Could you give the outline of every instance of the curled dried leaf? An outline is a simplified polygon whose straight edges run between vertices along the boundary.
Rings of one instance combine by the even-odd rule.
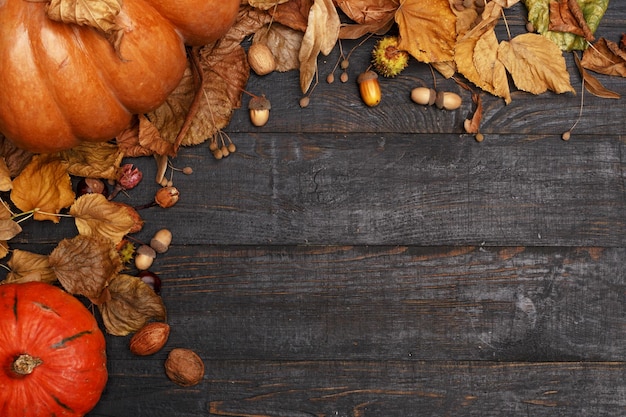
[[[50,268],[47,255],[38,254],[22,250],[16,249],[12,251],[11,258],[7,264],[11,270],[7,275],[3,283],[19,283],[33,281],[52,283],[57,280],[53,270]]]
[[[152,320],[157,321],[166,321],[166,310],[162,299],[146,284],[139,278],[123,274],[111,278],[108,288],[110,299],[104,303],[98,306],[107,332],[114,335],[123,336],[141,329],[147,323]]]
[[[79,235],[73,238],[62,240],[52,252],[49,257],[49,264],[61,284],[69,293],[83,295],[90,299],[94,304],[101,304],[108,296],[105,288],[107,284],[123,267],[119,255],[110,239],[95,235],[91,236]]]
[[[59,153],[60,158],[68,162],[68,172],[73,176],[109,179],[116,180],[117,171],[121,164],[124,154],[117,145],[105,142],[84,142],[69,150]]]

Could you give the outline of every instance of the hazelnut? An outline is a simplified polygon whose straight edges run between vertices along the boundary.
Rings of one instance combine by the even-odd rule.
[[[134,334],[130,341],[129,348],[132,353],[139,356],[144,356],[151,355],[159,351],[166,344],[170,331],[170,327],[167,323],[161,322],[152,322],[147,324]]]
[[[157,253],[163,253],[167,251],[172,240],[172,233],[167,229],[162,229],[157,231],[151,240],[150,245]]]
[[[165,369],[167,377],[178,385],[186,387],[192,386],[198,384],[202,379],[204,375],[204,364],[201,358],[192,350],[183,348],[174,348],[169,354],[165,362]]]
[[[273,72],[276,68],[276,61],[273,54],[267,45],[258,42],[251,45],[248,51],[248,62],[250,66],[256,74],[261,76]]]

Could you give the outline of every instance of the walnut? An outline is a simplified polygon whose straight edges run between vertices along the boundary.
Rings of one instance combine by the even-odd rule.
[[[171,380],[175,383],[184,387],[188,387],[198,384],[202,379],[204,375],[204,364],[201,358],[192,350],[183,348],[174,348],[169,354],[165,364],[165,370],[168,377]]]
[[[170,331],[170,327],[167,323],[161,322],[152,322],[147,324],[138,331],[133,336],[130,341],[129,347],[132,353],[136,355],[143,356],[151,355],[159,351],[166,344]]]

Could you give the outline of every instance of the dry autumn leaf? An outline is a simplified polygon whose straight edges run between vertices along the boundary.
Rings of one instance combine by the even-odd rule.
[[[306,31],[309,12],[314,0],[292,0],[279,5],[275,8],[268,9],[269,14],[272,18],[272,22],[281,24],[292,29],[303,33]]]
[[[408,52],[419,61],[427,63],[453,61],[456,38],[456,16],[452,11],[448,0],[430,0],[426,2],[422,0],[404,0],[396,11],[395,20],[398,25],[400,37],[399,48]]]
[[[276,61],[276,71],[282,72],[299,69],[299,51],[303,36],[303,33],[282,25],[274,23],[269,28],[265,27],[255,33],[253,42],[260,41],[261,37],[271,51]]]
[[[107,289],[111,298],[103,304],[98,305],[106,329],[111,335],[124,336],[138,330],[151,320],[160,321],[166,321],[166,310],[162,300],[152,289],[139,278],[124,274],[120,274],[112,278]]]
[[[4,158],[0,158],[0,191],[9,191],[12,189],[12,185],[11,174],[6,162]]]
[[[338,7],[356,24],[343,24],[340,30],[339,38],[344,39],[356,39],[369,33],[382,34],[388,31],[393,23],[396,11],[400,5],[400,0],[340,0],[336,2]]]
[[[38,254],[22,250],[14,249],[11,258],[7,264],[11,269],[3,283],[14,282],[12,283],[22,282],[37,281],[51,283],[55,282],[57,278],[52,269],[50,268],[47,255]]]
[[[68,166],[67,162],[57,159],[38,155],[33,157],[31,161],[13,181],[13,188],[11,192],[11,200],[22,212],[34,211],[34,220],[50,220],[58,224],[60,218],[56,215],[62,208],[69,207],[74,201],[75,195],[72,189],[71,180],[67,170]]]
[[[79,235],[72,238],[62,240],[51,253],[49,257],[49,264],[64,289],[70,293],[83,295],[88,298],[95,304],[100,304],[108,299],[108,293],[104,291],[107,284],[122,268],[122,262],[111,240],[100,236],[89,236]]]
[[[509,41],[501,41],[498,51],[498,58],[510,73],[517,88],[535,94],[540,94],[548,90],[558,93],[574,92],[570,82],[565,60],[559,47],[548,39],[540,35],[532,33],[527,33],[515,37]]]
[[[276,5],[288,2],[290,0],[247,0],[246,3],[252,7],[257,8],[263,10],[267,10],[276,7]]]
[[[121,164],[124,154],[117,145],[104,142],[84,142],[71,149],[58,154],[60,158],[68,162],[68,172],[72,175],[83,177],[89,177],[115,180],[117,177],[117,171]]]
[[[581,61],[581,65],[588,70],[607,75],[626,77],[626,52],[620,49],[618,44],[601,37],[597,42],[594,43],[593,48],[588,48],[583,54]]]
[[[504,64],[497,58],[498,42],[493,27],[489,27],[483,34],[476,33],[471,37],[467,36],[458,42],[456,47],[455,60],[458,72],[462,74],[470,81],[483,90],[504,99],[508,105],[511,101],[509,83]]]
[[[309,88],[314,78],[317,71],[317,59],[320,53],[327,56],[332,50],[337,42],[341,23],[336,9],[331,0],[315,0],[309,12],[307,29],[304,35],[299,53],[300,67],[300,88],[304,94]]]
[[[595,96],[603,98],[612,99],[618,99],[622,96],[619,93],[609,90],[603,86],[601,82],[595,77],[591,74],[583,67],[580,59],[576,53],[573,53],[575,60],[576,65],[580,73],[583,80],[585,89]]]
[[[51,0],[47,7],[47,11],[48,17],[52,20],[68,24],[73,24],[91,27],[106,36],[114,46],[117,52],[119,49],[119,45],[126,24],[122,23],[124,19],[121,0]]]
[[[69,214],[74,217],[76,226],[81,235],[89,236],[98,235],[106,238],[115,244],[121,241],[124,236],[129,233],[135,222],[124,206],[108,200],[101,194],[94,193],[83,195],[77,199],[70,209]]]
[[[21,232],[22,230],[21,226],[15,221],[11,219],[0,219],[0,241],[6,241],[10,240]]]

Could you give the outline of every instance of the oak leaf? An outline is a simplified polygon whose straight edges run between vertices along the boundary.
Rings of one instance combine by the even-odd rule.
[[[17,177],[13,180],[13,188],[11,192],[11,200],[22,212],[34,211],[34,220],[50,220],[58,224],[60,218],[54,214],[61,212],[62,208],[68,207],[74,202],[75,196],[68,171],[68,163],[59,159],[47,157],[43,155],[36,155]]]
[[[166,310],[162,299],[146,284],[139,278],[124,274],[119,274],[112,278],[107,288],[110,299],[98,306],[107,332],[113,335],[124,336],[138,330],[151,320],[166,321]]]
[[[454,49],[456,41],[456,16],[452,11],[448,0],[404,0],[400,5],[395,14],[395,20],[398,25],[400,38],[399,49],[406,51],[419,61],[427,63],[450,61],[454,60]]]
[[[48,255],[44,255],[22,250],[16,249],[12,251],[11,259],[7,263],[10,270],[5,279],[4,283],[12,282],[17,283],[33,281],[37,281],[51,283],[55,282],[57,278],[54,272],[50,267],[48,260]]]
[[[498,58],[504,65],[510,74],[517,88],[535,94],[540,94],[548,90],[558,93],[574,92],[570,82],[565,60],[559,47],[547,38],[535,33],[526,33],[515,37],[509,41],[502,41],[498,48]]]
[[[70,293],[83,295],[88,298],[95,304],[100,304],[108,299],[108,294],[105,289],[110,280],[121,271],[123,265],[114,245],[110,239],[95,235],[89,236],[79,235],[72,238],[61,240],[49,256],[49,264],[64,289]]]
[[[108,239],[115,244],[121,241],[126,234],[130,233],[131,229],[135,224],[135,221],[124,206],[108,200],[101,194],[95,193],[80,196],[70,208],[69,214],[74,217],[79,234],[87,236],[99,235]]]
[[[338,39],[340,24],[341,23],[336,8],[331,0],[315,0],[309,12],[308,19],[308,25],[304,35],[299,53],[300,67],[300,84],[301,90],[304,94],[308,90],[317,71],[317,59],[320,53],[324,55],[328,55],[334,47]]]

